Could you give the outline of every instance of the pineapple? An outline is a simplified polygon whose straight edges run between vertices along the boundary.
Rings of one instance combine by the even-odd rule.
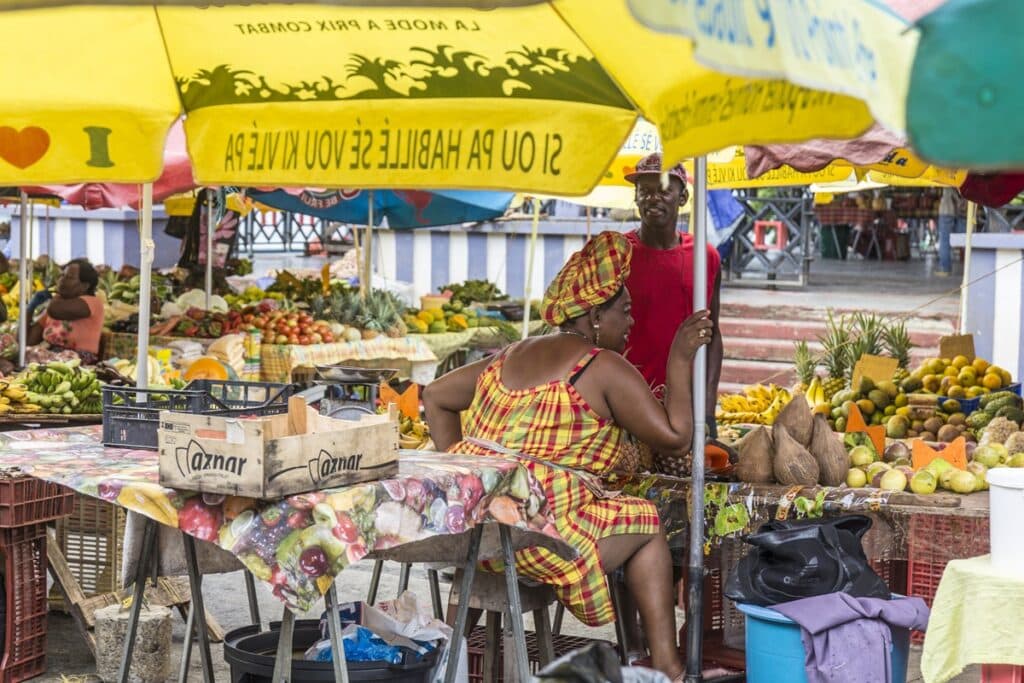
[[[815,377],[817,360],[810,351],[807,342],[802,340],[794,344],[794,364],[799,384],[794,389],[794,393],[800,394],[804,394]]]
[[[829,311],[825,337],[818,337],[823,346],[822,361],[828,373],[828,378],[823,384],[824,392],[826,400],[831,400],[832,396],[843,389],[847,383],[847,375],[852,366],[848,362],[851,334],[849,322],[845,316],[836,319],[831,311]]]
[[[891,356],[897,360],[898,367],[893,376],[893,381],[898,384],[909,378],[910,351],[913,345],[904,320],[899,320],[884,328],[883,337],[886,349]]]

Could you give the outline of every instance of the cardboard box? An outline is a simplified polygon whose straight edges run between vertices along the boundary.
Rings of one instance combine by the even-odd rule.
[[[391,477],[398,473],[399,424],[396,408],[384,415],[366,415],[358,422],[325,417],[303,405],[302,414],[293,412],[267,417],[239,418],[199,415],[161,411],[158,438],[160,484],[167,487],[211,493],[273,499],[300,493]]]

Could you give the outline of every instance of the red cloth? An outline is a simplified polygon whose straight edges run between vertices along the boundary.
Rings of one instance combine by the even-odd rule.
[[[669,351],[679,325],[693,313],[693,236],[682,232],[680,244],[671,249],[664,250],[648,247],[641,242],[637,230],[626,234],[633,246],[630,267],[630,274],[625,283],[632,297],[632,316],[635,320],[625,354],[628,360],[636,366],[659,398],[666,380],[666,367]],[[709,308],[720,267],[720,256],[713,246],[707,245],[707,291]]]

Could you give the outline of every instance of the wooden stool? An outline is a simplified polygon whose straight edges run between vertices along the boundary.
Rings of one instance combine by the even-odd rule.
[[[556,600],[552,588],[545,585],[519,584],[520,604],[517,609],[509,603],[504,575],[481,571],[475,574],[469,601],[469,615],[466,625],[466,638],[470,634],[482,615],[485,614],[486,642],[483,663],[483,683],[497,682],[499,642],[504,653],[502,677],[503,681],[521,681],[530,680],[531,672],[517,672],[515,658],[511,655],[513,648],[510,618],[521,618],[527,612],[533,612],[539,661],[541,668],[554,659],[551,628],[548,609]],[[456,612],[460,599],[459,590],[463,571],[457,570],[452,586],[448,608],[448,624],[454,624]]]

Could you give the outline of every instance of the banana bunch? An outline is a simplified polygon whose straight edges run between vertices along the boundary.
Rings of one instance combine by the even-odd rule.
[[[809,406],[813,409],[822,404],[828,404],[825,395],[824,386],[819,377],[815,376],[804,392],[804,397]]]
[[[28,413],[41,412],[41,408],[36,405],[26,403],[27,397],[27,388],[19,382],[15,381],[0,381],[0,414],[5,414],[14,412],[21,413]]]
[[[788,390],[773,384],[767,386],[759,384],[745,387],[743,393],[727,395],[720,397],[720,409],[716,415],[716,419],[719,424],[754,424],[769,425],[773,424],[777,415],[790,400],[791,396]]]
[[[20,302],[19,283],[15,282],[9,291],[5,292],[0,298],[7,310],[8,320],[13,322],[18,320],[20,313]]]
[[[52,414],[97,414],[102,412],[100,382],[94,371],[80,367],[80,360],[67,362],[51,362],[44,365],[33,363],[17,377],[17,382],[7,386],[2,395],[11,400],[14,412],[44,412]]]
[[[425,448],[430,440],[429,430],[425,422],[419,419],[412,419],[403,415],[400,420],[400,439],[399,444],[400,448],[413,450]]]

